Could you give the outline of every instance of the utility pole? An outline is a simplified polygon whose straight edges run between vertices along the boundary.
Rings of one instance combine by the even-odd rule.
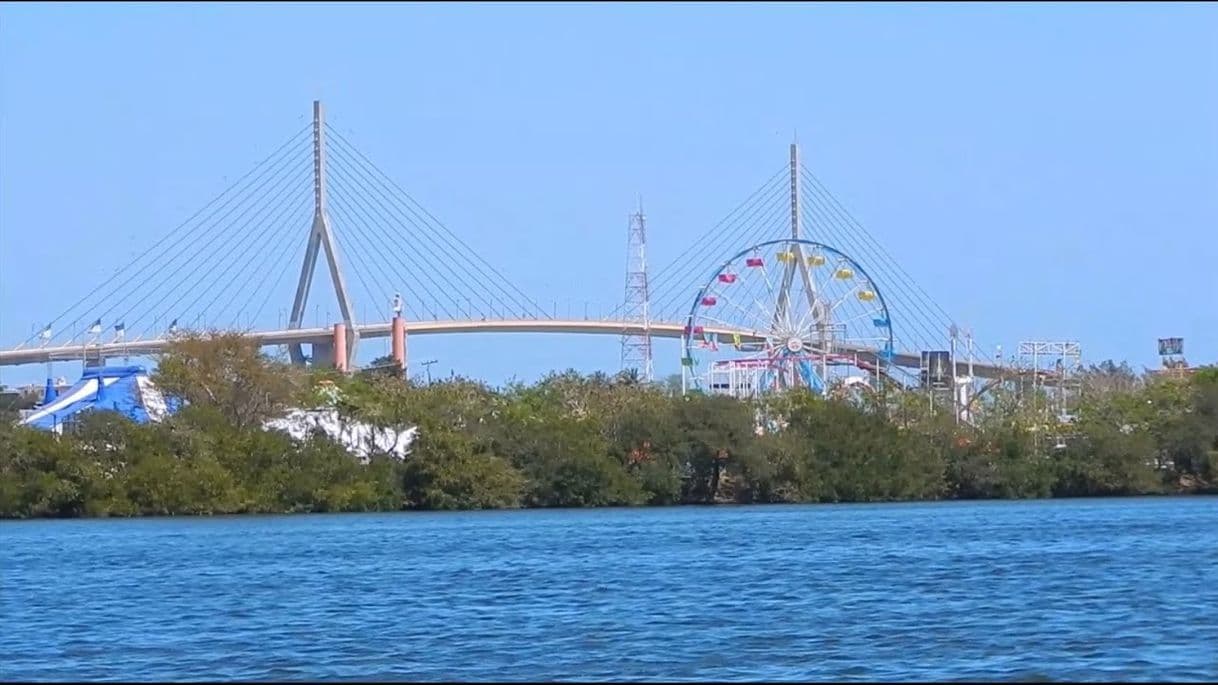
[[[432,359],[420,363],[425,367],[426,372],[427,384],[430,385],[432,381],[431,382],[430,366],[435,363],[437,363],[437,359]]]

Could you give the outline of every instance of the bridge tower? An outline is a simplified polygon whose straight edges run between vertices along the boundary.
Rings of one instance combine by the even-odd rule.
[[[326,151],[324,109],[320,101],[313,101],[314,156],[314,215],[289,322],[289,329],[301,329],[319,251],[324,249],[332,283],[340,310],[346,344],[340,359],[334,358],[335,365],[344,370],[351,369],[356,354],[359,335],[352,304],[327,210]],[[293,364],[304,364],[305,358],[301,343],[289,344],[289,353]],[[312,353],[315,359],[321,356],[333,356],[339,350],[316,344]],[[342,345],[329,345],[334,348]]]
[[[628,227],[628,248],[624,316],[625,321],[642,323],[642,334],[632,335],[624,332],[621,339],[621,370],[636,369],[643,381],[649,383],[653,380],[652,343],[650,332],[650,302],[646,258],[646,230],[645,217],[640,199],[638,211],[630,215]]]

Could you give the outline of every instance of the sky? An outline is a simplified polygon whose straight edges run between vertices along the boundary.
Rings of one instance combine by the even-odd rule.
[[[1136,367],[1158,365],[1156,337],[1182,336],[1191,363],[1218,362],[1218,6],[1211,4],[763,4],[132,4],[8,4],[0,6],[0,346],[15,345],[199,208],[309,120],[312,100],[324,100],[331,124],[441,221],[536,301],[619,303],[625,285],[627,217],[641,195],[648,218],[649,262],[662,265],[680,253],[786,163],[788,144],[797,134],[804,162],[936,302],[982,340],[1013,350],[1020,340],[1078,340],[1088,361],[1127,360]],[[618,370],[620,347],[616,337],[502,334],[419,337],[409,341],[412,365],[433,358],[432,374],[530,381],[551,369]],[[677,341],[656,341],[656,375],[680,371]],[[38,382],[45,368],[0,369],[5,383]],[[386,341],[366,343],[364,359],[387,352]],[[61,363],[56,376],[80,372]]]

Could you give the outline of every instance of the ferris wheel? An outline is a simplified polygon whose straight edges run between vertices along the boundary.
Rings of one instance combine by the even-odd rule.
[[[689,312],[683,336],[683,376],[688,387],[706,392],[747,398],[800,387],[827,395],[832,388],[875,386],[893,359],[892,323],[880,289],[859,264],[845,254],[820,242],[791,238],[754,244],[723,263],[697,294]]]

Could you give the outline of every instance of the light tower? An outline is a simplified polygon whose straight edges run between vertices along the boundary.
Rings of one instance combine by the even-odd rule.
[[[324,248],[332,282],[343,321],[340,331],[345,338],[342,359],[334,359],[335,365],[344,370],[350,369],[355,358],[359,335],[353,308],[341,264],[337,244],[334,238],[327,210],[326,173],[326,152],[324,111],[320,101],[313,102],[314,158],[314,215],[289,322],[289,329],[300,329],[303,320],[319,250]],[[301,343],[289,344],[289,353],[293,363],[303,365],[304,359]],[[339,349],[332,349],[330,353],[338,353]],[[314,345],[316,358],[318,345]]]
[[[621,358],[622,370],[635,369],[639,372],[643,381],[649,383],[653,380],[652,346],[650,331],[649,291],[645,251],[646,241],[646,225],[640,198],[638,211],[629,216],[628,231],[627,270],[625,284],[625,294],[624,321],[642,324],[641,334],[635,334],[625,331],[621,339]]]

